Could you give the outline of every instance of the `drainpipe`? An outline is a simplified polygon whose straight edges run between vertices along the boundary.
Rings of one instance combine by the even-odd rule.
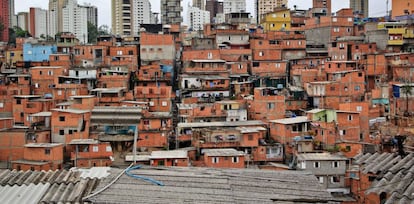
[[[76,145],[75,150],[74,166],[77,167],[77,163],[78,151],[79,150],[78,145]]]
[[[138,125],[136,125],[134,133],[133,150],[132,148],[133,152],[133,163],[136,164],[136,153],[137,155],[136,147],[138,136]]]

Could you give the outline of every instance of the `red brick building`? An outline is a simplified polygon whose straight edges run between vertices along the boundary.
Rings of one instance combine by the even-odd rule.
[[[24,149],[23,158],[19,160],[12,161],[12,168],[14,169],[26,171],[29,170],[35,171],[35,170],[39,171],[44,170],[44,171],[61,169],[63,162],[63,145],[59,143],[32,143],[24,145]]]
[[[245,168],[245,155],[243,152],[235,150],[236,149],[204,149],[203,151],[204,155],[203,159],[206,166],[206,167],[221,168]]]

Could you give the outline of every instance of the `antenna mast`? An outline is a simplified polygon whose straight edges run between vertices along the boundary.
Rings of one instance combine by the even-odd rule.
[[[388,11],[389,0],[386,0],[386,16],[389,16],[389,9]]]

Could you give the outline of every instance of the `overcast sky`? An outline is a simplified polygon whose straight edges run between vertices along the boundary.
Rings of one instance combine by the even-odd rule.
[[[105,24],[111,27],[111,0],[78,0],[78,4],[89,3],[98,7],[98,24],[101,25]],[[38,7],[42,8],[47,9],[49,0],[15,0],[15,9],[16,13],[19,12],[24,11],[28,12],[30,7]],[[369,4],[370,8],[369,15],[372,16],[384,16],[386,12],[386,0],[369,0]],[[295,5],[297,5],[297,9],[309,9],[312,5],[312,0],[288,0],[288,5],[291,9]],[[340,9],[349,7],[349,1],[345,0],[332,0],[332,11],[335,12]],[[152,7],[153,12],[157,11],[158,12],[160,11],[159,4],[160,0],[150,0]],[[253,13],[254,8],[253,4],[254,0],[246,0],[247,7],[247,11]],[[189,0],[183,0],[182,5],[184,8],[184,15],[186,13],[188,2],[192,2]],[[388,6],[391,7],[391,0]]]

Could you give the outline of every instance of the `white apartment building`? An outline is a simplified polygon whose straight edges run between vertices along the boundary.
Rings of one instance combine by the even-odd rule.
[[[29,31],[33,37],[40,38],[41,36],[46,37],[48,33],[47,18],[48,20],[48,10],[43,9],[39,8],[30,8],[30,15],[28,23],[29,25]],[[34,25],[30,25],[33,21]]]
[[[140,24],[150,24],[152,18],[151,5],[149,1],[150,0],[133,0],[132,7],[132,11],[133,21],[132,19],[133,34],[137,34],[139,32],[140,28]]]
[[[29,13],[27,12],[19,12],[17,15],[17,26],[23,29],[24,30],[29,30]]]
[[[198,31],[203,30],[204,23],[205,24],[211,23],[210,22],[210,13],[209,11],[201,10],[200,8],[196,7],[189,6],[187,10],[187,22],[189,23],[189,27],[194,31]]]
[[[87,43],[88,41],[87,19],[87,10],[86,8],[79,5],[78,5],[76,0],[68,0],[66,5],[62,8],[62,32],[70,32],[74,34],[78,39],[81,43]]]
[[[236,12],[241,12],[241,11],[245,12],[246,10],[246,0],[224,0],[223,3],[223,10],[224,14],[226,14]]]
[[[58,6],[58,2],[56,1],[50,1],[49,4],[48,22],[48,35],[52,37],[56,36],[55,35],[58,31],[59,20],[58,19],[59,13]]]

